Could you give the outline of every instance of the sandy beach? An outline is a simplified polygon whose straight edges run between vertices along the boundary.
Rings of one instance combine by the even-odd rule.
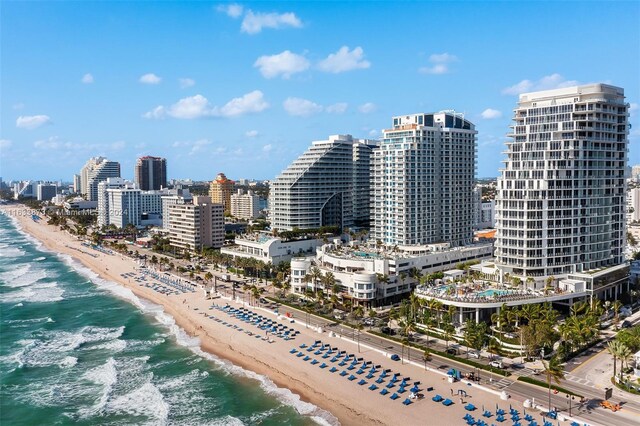
[[[274,336],[271,343],[261,338],[265,332],[254,325],[240,320],[222,309],[212,308],[212,304],[239,308],[243,305],[224,298],[206,300],[201,290],[191,293],[165,295],[143,284],[155,282],[149,276],[144,281],[135,261],[119,254],[106,254],[82,245],[75,237],[43,221],[34,222],[29,215],[12,214],[19,210],[26,211],[23,206],[10,205],[0,207],[5,212],[18,220],[21,229],[41,241],[49,250],[71,256],[104,278],[128,288],[139,297],[164,307],[165,312],[173,317],[178,325],[191,335],[199,337],[202,349],[243,368],[268,377],[276,384],[300,395],[302,399],[330,412],[344,425],[434,425],[465,424],[463,417],[467,412],[463,407],[469,402],[479,408],[470,414],[477,418],[482,418],[482,407],[495,412],[496,404],[507,411],[510,404],[522,412],[522,401],[501,401],[499,395],[462,382],[448,383],[443,373],[424,370],[420,364],[414,365],[393,361],[378,351],[361,345],[360,354],[356,342],[304,327],[304,323],[290,323],[269,310],[245,305],[247,309],[300,331],[292,340],[286,340]],[[379,391],[389,383],[389,377],[382,383],[376,383],[379,372],[372,378],[366,379],[369,368],[361,375],[356,374],[357,368],[348,372],[347,376],[339,375],[347,366],[340,367],[321,355],[302,350],[310,359],[306,361],[292,353],[293,349],[300,350],[300,344],[311,345],[317,340],[345,351],[399,375],[410,378],[407,390],[394,401],[389,396],[398,391],[398,384],[389,389],[390,393],[383,396]],[[402,403],[410,394],[409,389],[415,382],[420,382],[420,392],[426,397],[407,406]],[[437,394],[453,399],[454,404],[447,407],[430,399]],[[462,405],[456,393],[462,389],[467,395]],[[347,380],[350,374],[357,376],[355,380]],[[368,389],[373,383],[377,386],[376,390]],[[367,382],[363,386],[357,383],[362,379]],[[318,363],[312,366],[312,359],[317,359]],[[332,366],[338,369],[334,372],[329,372]],[[318,367],[324,362],[328,368]],[[490,424],[494,418],[484,420]],[[534,415],[540,421],[539,413]]]

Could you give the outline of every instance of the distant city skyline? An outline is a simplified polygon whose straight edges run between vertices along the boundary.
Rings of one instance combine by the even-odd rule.
[[[350,134],[358,138],[379,138],[393,116],[453,109],[475,124],[478,131],[478,177],[496,177],[501,166],[513,110],[519,93],[601,81],[622,87],[631,106],[629,164],[640,164],[640,78],[640,3],[622,2],[514,2],[328,3],[82,2],[3,2],[0,18],[2,53],[0,135],[0,175],[4,180],[37,179],[70,181],[90,157],[101,155],[121,164],[121,176],[133,180],[136,158],[147,155],[167,158],[167,179],[213,180],[220,171],[232,179],[272,180],[313,142],[335,134]],[[601,28],[603,22],[615,24],[615,31],[584,40],[593,28]]]

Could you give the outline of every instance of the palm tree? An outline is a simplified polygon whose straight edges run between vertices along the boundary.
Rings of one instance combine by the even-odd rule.
[[[406,338],[407,337],[403,338],[401,342],[402,344],[402,355],[401,359],[402,361],[402,365],[404,362],[404,351],[405,345],[408,345],[409,343],[408,339]]]
[[[317,266],[313,266],[308,274],[313,283],[314,289],[314,291],[317,291],[317,282],[323,278],[323,276],[322,272]]]
[[[359,354],[360,352],[360,335],[363,328],[363,327],[362,323],[357,323],[355,327],[358,332],[357,337],[358,349]]]
[[[454,326],[450,323],[446,323],[443,330],[444,332],[444,336],[446,343],[446,347],[448,350],[448,346],[449,342],[452,338],[454,331],[455,333],[455,329]]]
[[[376,313],[375,310],[371,309],[370,309],[368,313],[368,315],[371,320],[370,327],[370,331],[371,329],[374,321],[372,320],[376,317]]]
[[[353,312],[356,319],[357,321],[360,317],[361,319],[364,315],[364,308],[360,305],[358,305],[354,310],[354,312]]]
[[[623,383],[623,377],[624,365],[626,362],[628,367],[628,363],[631,359],[633,354],[630,348],[623,344],[622,343],[618,356],[620,360],[620,378],[619,383]]]
[[[429,351],[425,349],[423,353],[423,357],[425,372],[426,370],[426,364],[431,358],[430,352]]]
[[[612,307],[614,314],[614,319],[616,326],[616,328],[619,322],[619,315],[621,307],[623,306],[620,300],[615,300],[612,305]]]
[[[403,335],[404,333],[410,342],[411,339],[411,333],[416,330],[415,329],[415,322],[411,319],[405,323],[403,327]]]
[[[614,379],[617,373],[617,362],[616,362],[621,352],[621,348],[623,345],[620,341],[616,340],[612,340],[608,342],[607,347],[608,352],[612,355],[613,359],[613,375]]]
[[[551,411],[551,382],[552,378],[559,386],[561,379],[564,379],[564,372],[560,360],[557,356],[553,356],[548,362],[543,360],[543,371],[546,377],[548,386],[548,397],[549,411]]]

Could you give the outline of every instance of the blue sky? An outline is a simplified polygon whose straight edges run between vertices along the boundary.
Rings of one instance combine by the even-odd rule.
[[[213,2],[3,2],[0,6],[1,55],[0,174],[4,179],[70,179],[91,156],[104,155],[121,163],[123,176],[131,178],[136,157],[147,154],[167,157],[169,178],[212,179],[219,171],[231,178],[272,179],[315,140],[325,139],[330,134],[349,133],[357,137],[378,137],[394,115],[455,109],[476,124],[478,132],[478,176],[497,176],[511,115],[519,92],[593,82],[605,82],[624,87],[632,109],[629,164],[640,163],[640,25],[640,2],[284,2],[217,3]]]

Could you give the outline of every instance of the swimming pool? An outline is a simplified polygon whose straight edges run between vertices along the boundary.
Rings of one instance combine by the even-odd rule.
[[[476,294],[480,297],[490,297],[507,295],[513,292],[506,290],[489,289]]]

